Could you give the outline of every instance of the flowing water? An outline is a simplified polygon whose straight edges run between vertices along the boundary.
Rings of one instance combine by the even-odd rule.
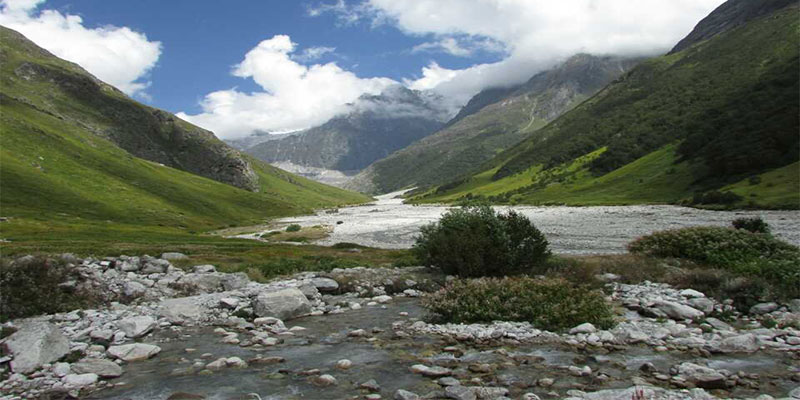
[[[748,396],[758,393],[784,394],[793,387],[786,375],[793,361],[786,355],[767,353],[713,356],[707,359],[680,352],[656,352],[646,347],[631,347],[622,352],[592,354],[572,348],[547,344],[506,347],[508,351],[496,352],[497,347],[459,346],[465,353],[459,357],[440,351],[449,343],[436,336],[395,337],[391,326],[394,321],[421,319],[425,315],[415,299],[396,298],[385,307],[371,306],[338,314],[301,318],[287,322],[287,327],[301,326],[307,329],[285,339],[284,343],[264,349],[245,348],[220,342],[221,337],[212,333],[210,328],[188,328],[180,333],[160,333],[154,340],[163,350],[157,357],[146,361],[126,363],[124,375],[116,380],[118,387],[96,393],[91,398],[104,399],[190,399],[192,395],[213,399],[343,399],[366,394],[358,385],[373,378],[380,384],[383,398],[391,398],[398,388],[425,394],[440,388],[434,380],[411,373],[409,367],[417,363],[433,364],[449,361],[463,370],[471,363],[488,363],[498,366],[493,378],[482,377],[510,387],[513,399],[530,390],[542,396],[552,389],[562,393],[578,384],[596,389],[628,387],[642,364],[649,362],[664,372],[672,365],[686,361],[706,363],[714,367],[763,375],[763,386],[758,391],[736,388],[737,395]],[[247,360],[259,354],[284,357],[286,361],[278,364],[223,369],[210,375],[202,375],[190,365],[205,353],[211,353],[203,361],[207,363],[221,357],[237,356]],[[606,382],[572,376],[560,368],[565,365],[587,365],[611,378]],[[337,386],[315,387],[299,372],[314,368],[337,377]],[[555,378],[556,384],[548,390],[524,387],[543,377]],[[363,338],[348,338],[347,331],[363,329],[374,333],[375,340],[371,342]],[[335,369],[335,362],[348,358],[354,365],[346,371]],[[516,363],[521,357],[534,361],[527,363]],[[188,346],[197,350],[191,353],[184,351]]]
[[[661,230],[704,225],[729,226],[732,220],[742,217],[760,217],[770,224],[775,235],[793,244],[800,245],[800,211],[715,211],[665,205],[643,206],[543,207],[522,206],[508,207],[497,207],[498,211],[512,209],[525,215],[546,235],[554,252],[562,254],[609,254],[626,252],[625,245],[637,237]],[[372,247],[385,248],[408,248],[413,244],[421,226],[438,220],[449,207],[438,205],[406,205],[398,196],[401,192],[380,196],[374,204],[320,211],[315,214],[278,220],[279,225],[298,224],[305,226],[323,225],[333,227],[333,231],[330,236],[315,243],[326,245],[342,242],[349,242]]]

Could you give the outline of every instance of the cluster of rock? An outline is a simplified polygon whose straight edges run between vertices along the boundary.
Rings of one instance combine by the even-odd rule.
[[[542,331],[525,322],[498,321],[491,324],[430,324],[420,320],[409,324],[398,323],[397,329],[406,329],[412,332],[445,335],[459,341],[490,343],[499,340],[514,342],[562,343],[578,347],[606,347],[610,350],[617,350],[621,346],[641,344],[652,346],[656,351],[679,350],[693,350],[702,354],[721,353],[754,352],[763,347],[778,351],[795,352],[800,351],[800,331],[796,327],[776,328],[763,328],[757,319],[739,315],[730,304],[721,304],[693,289],[677,290],[666,284],[646,282],[636,285],[612,284],[613,292],[611,298],[620,303],[629,311],[624,320],[609,330],[599,330],[589,323],[578,325],[565,334]],[[776,306],[772,310],[771,318],[784,321],[800,321],[800,309]],[[729,314],[745,327],[739,329],[711,315]]]
[[[102,294],[108,306],[101,309],[77,310],[70,312],[14,321],[4,324],[2,329],[15,332],[0,342],[8,356],[0,358],[0,364],[9,377],[0,383],[0,392],[15,394],[0,398],[37,397],[43,393],[64,392],[76,398],[81,392],[114,385],[104,380],[122,375],[124,364],[153,357],[161,350],[156,344],[142,343],[154,329],[180,330],[189,325],[217,325],[223,342],[243,346],[274,346],[282,341],[281,335],[291,334],[282,321],[305,315],[334,314],[368,305],[380,305],[392,299],[385,292],[401,289],[400,296],[418,296],[417,283],[394,269],[372,269],[366,282],[358,282],[351,271],[337,269],[330,273],[345,282],[356,283],[361,293],[383,293],[370,298],[359,297],[358,293],[337,294],[341,291],[337,280],[311,273],[302,273],[290,278],[264,284],[250,281],[245,273],[221,273],[212,265],[196,265],[187,272],[172,265],[171,260],[187,258],[181,253],[165,253],[159,258],[149,256],[131,257],[126,256],[80,260],[70,255],[63,255],[75,279],[61,285],[67,290],[82,290]],[[192,367],[208,371],[226,367],[242,367],[248,364],[233,357]],[[64,359],[76,360],[72,363],[58,362]]]
[[[0,358],[0,373],[8,378],[0,383],[0,399],[35,398],[56,393],[77,397],[88,392],[120,384],[112,378],[123,376],[126,364],[154,357],[161,351],[152,334],[159,330],[182,331],[193,325],[214,326],[220,342],[241,347],[270,348],[306,329],[299,326],[288,328],[283,321],[306,315],[336,314],[365,307],[383,308],[395,296],[414,297],[438,287],[446,278],[421,268],[334,270],[327,274],[305,273],[267,283],[251,282],[244,273],[218,273],[213,265],[197,265],[185,271],[170,263],[185,256],[167,252],[159,258],[145,256],[71,260],[77,280],[65,283],[68,289],[107,291],[108,306],[94,310],[81,310],[6,323],[2,330],[14,332],[0,341],[7,356]],[[748,353],[760,350],[800,353],[800,331],[789,324],[784,328],[763,328],[759,320],[787,321],[800,319],[795,303],[784,306],[766,303],[755,306],[749,317],[738,314],[730,304],[718,302],[695,290],[678,290],[667,285],[647,282],[637,285],[610,283],[610,299],[625,308],[624,318],[612,329],[603,330],[585,322],[564,333],[545,332],[525,323],[499,321],[491,324],[431,324],[411,318],[402,318],[391,325],[390,337],[401,340],[432,334],[446,343],[494,347],[491,353],[504,357],[498,364],[479,362],[464,356],[462,348],[452,345],[440,349],[446,357],[421,358],[409,371],[432,380],[440,388],[422,396],[458,400],[509,398],[509,388],[550,390],[550,396],[561,396],[551,389],[555,381],[549,376],[522,385],[511,377],[493,375],[500,364],[543,365],[543,359],[505,350],[504,345],[545,343],[597,354],[625,350],[632,346],[647,347],[657,352],[672,351],[688,352],[702,358],[717,353]],[[570,399],[628,399],[632,398],[711,399],[706,390],[741,388],[758,391],[759,379],[757,374],[713,368],[700,361],[678,362],[664,370],[645,362],[632,382],[637,387],[589,392],[573,389],[566,391]],[[177,374],[211,374],[223,369],[283,363],[281,356],[216,357],[209,353],[183,360]],[[578,364],[552,366],[558,376],[602,382],[615,379],[604,370]],[[330,373],[314,369],[297,372],[316,387],[337,386],[337,371],[346,371],[354,365],[350,360],[338,360]],[[374,342],[383,330],[350,330],[347,339]],[[372,380],[360,384],[365,399],[380,399],[380,385]],[[421,395],[403,389],[395,391],[394,399],[420,399]],[[712,316],[717,314],[734,316],[735,322],[730,324]],[[530,391],[519,398],[533,400],[540,398]],[[679,390],[654,387],[668,385]]]
[[[422,321],[398,321],[392,327],[401,334],[408,336],[430,334],[439,335],[454,343],[467,343],[493,347],[526,343],[546,344],[603,352],[623,351],[630,346],[647,346],[657,352],[678,351],[706,357],[719,353],[750,353],[761,350],[795,353],[800,352],[800,332],[795,325],[784,328],[765,328],[757,321],[769,312],[772,319],[786,321],[800,321],[800,311],[791,305],[784,307],[769,304],[756,306],[749,317],[738,314],[730,304],[721,304],[695,290],[678,290],[664,284],[646,282],[638,285],[612,284],[613,292],[611,298],[626,308],[624,320],[610,330],[601,330],[589,323],[579,325],[562,334],[536,329],[528,323],[499,321],[489,324],[433,324]],[[661,383],[680,388],[729,389],[738,386],[758,390],[758,375],[740,371],[715,370],[706,366],[686,362],[674,365],[669,370],[661,371],[649,363],[643,365],[638,383],[645,385]],[[701,390],[674,392],[651,388],[658,397],[647,398],[702,399],[713,398]],[[564,365],[559,368],[575,376],[583,376],[602,381],[610,377],[587,366]],[[415,372],[428,376],[450,376],[454,370],[442,367],[442,359],[432,360],[433,366],[415,365]],[[575,391],[570,398],[603,399],[631,398],[626,391],[606,391],[586,394]],[[725,314],[733,316],[738,328],[710,315]],[[800,371],[795,371],[794,378],[800,380]],[[472,396],[458,397],[450,398],[477,398]],[[452,347],[443,351],[457,351]],[[553,382],[545,382],[545,387]]]

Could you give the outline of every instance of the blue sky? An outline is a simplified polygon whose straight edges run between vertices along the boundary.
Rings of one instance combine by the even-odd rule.
[[[311,17],[307,11],[321,2],[229,0],[223,1],[161,0],[111,1],[97,0],[50,0],[43,5],[66,14],[80,14],[86,27],[93,28],[105,25],[125,26],[146,34],[148,39],[162,42],[162,54],[149,76],[152,85],[146,90],[151,99],[138,99],[155,106],[174,112],[182,111],[190,113],[201,112],[199,102],[204,95],[212,91],[236,86],[243,91],[260,90],[252,80],[235,77],[230,74],[231,67],[241,61],[244,54],[263,40],[278,34],[286,34],[303,49],[309,47],[336,47],[335,52],[313,62],[334,62],[362,77],[388,77],[398,81],[419,75],[421,69],[435,59],[440,65],[455,69],[465,68],[473,64],[497,61],[501,58],[497,53],[479,52],[469,57],[456,57],[448,54],[410,53],[413,47],[427,41],[431,35],[408,36],[389,24],[375,27],[368,23],[346,25],[338,23],[334,13]]]
[[[76,63],[140,101],[177,113],[179,117],[211,130],[223,138],[242,137],[256,131],[283,132],[315,126],[347,110],[347,105],[363,94],[377,94],[393,84],[435,92],[452,114],[481,89],[519,83],[579,52],[628,56],[657,55],[668,50],[724,0],[503,0],[233,0],[222,1],[188,0],[0,0],[0,24],[17,30],[56,55]]]

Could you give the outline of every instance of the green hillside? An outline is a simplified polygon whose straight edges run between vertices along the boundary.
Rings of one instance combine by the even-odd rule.
[[[312,209],[368,201],[366,196],[323,185],[293,175],[236,152],[203,131],[169,114],[136,103],[108,85],[97,83],[99,89],[122,104],[117,111],[134,110],[128,115],[107,115],[91,107],[92,101],[73,97],[74,93],[64,88],[64,82],[99,82],[75,65],[56,58],[13,31],[3,28],[0,32],[0,67],[2,74],[0,97],[0,213],[4,220],[0,225],[0,238],[10,240],[68,240],[74,238],[105,240],[142,239],[200,232],[225,226],[261,223],[267,218],[308,212]],[[136,135],[137,125],[119,126],[119,122],[131,116],[136,120],[143,114],[158,115],[172,119],[182,132],[161,132],[169,137],[160,145],[150,143],[148,152],[154,149],[179,164],[188,162],[198,155],[184,154],[199,149],[201,157],[220,158],[207,166],[224,183],[135,156],[118,144],[125,134]],[[176,134],[185,146],[172,149],[165,147]],[[237,174],[247,178],[253,185],[234,186],[238,181]],[[60,82],[53,79],[67,75],[79,78]],[[55,72],[29,74],[30,70]]]
[[[555,118],[583,101],[636,64],[640,60],[615,57],[598,57],[579,53],[552,69],[537,74],[524,84],[508,89],[489,89],[476,95],[447,127],[410,145],[373,164],[354,178],[346,187],[368,193],[385,193],[412,186],[425,187],[444,183],[452,179],[475,171],[485,162],[491,159],[500,152],[511,147]]]
[[[437,202],[484,196],[500,201],[529,203],[602,204],[670,203],[686,200],[706,205],[725,202],[726,206],[800,208],[800,193],[798,164],[800,135],[798,87],[800,22],[796,5],[791,5],[676,52],[644,62],[590,99],[484,165],[481,172],[469,178],[449,183],[418,197],[416,201]],[[707,196],[694,196],[698,192],[711,194]],[[719,190],[737,195],[720,195]]]

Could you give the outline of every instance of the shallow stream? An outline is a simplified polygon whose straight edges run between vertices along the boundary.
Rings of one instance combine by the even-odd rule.
[[[162,334],[154,339],[163,350],[157,357],[146,361],[126,364],[124,375],[116,380],[124,383],[116,388],[97,393],[90,398],[101,399],[190,399],[192,395],[215,399],[341,399],[367,394],[359,385],[371,379],[377,380],[383,398],[391,398],[398,388],[424,394],[441,388],[433,379],[410,373],[409,367],[417,363],[446,365],[461,374],[462,382],[478,377],[489,385],[509,386],[513,399],[526,392],[534,392],[542,396],[553,390],[563,395],[568,390],[580,387],[590,390],[627,387],[643,363],[650,362],[660,371],[666,373],[672,365],[685,361],[707,362],[710,366],[761,374],[760,390],[738,388],[733,394],[744,397],[764,392],[782,396],[792,388],[787,376],[791,374],[792,362],[788,356],[766,352],[752,354],[714,356],[706,359],[679,352],[656,352],[646,347],[630,347],[625,352],[590,353],[567,347],[546,344],[495,347],[471,347],[461,343],[458,347],[464,351],[460,358],[441,350],[449,344],[438,336],[396,337],[391,326],[394,321],[422,318],[424,313],[415,299],[396,298],[385,307],[371,306],[338,314],[301,318],[288,322],[286,327],[301,326],[307,329],[286,337],[284,343],[265,349],[244,348],[220,342],[221,337],[212,333],[210,328],[187,329],[180,333]],[[213,355],[202,360],[207,363],[221,357],[238,356],[247,361],[257,355],[285,357],[284,363],[224,369],[209,375],[200,375],[190,365],[205,353]],[[573,377],[559,366],[588,366],[609,376],[609,381],[601,382],[591,377]],[[333,375],[339,384],[329,387],[316,387],[300,372],[319,368],[320,373]],[[497,369],[491,373],[471,373],[466,368],[472,363],[489,363]],[[347,337],[347,333],[355,329],[363,329],[374,333],[375,341]],[[553,378],[556,384],[550,389],[526,387],[545,377]],[[335,368],[335,362],[349,358],[354,367],[343,371]],[[195,348],[195,352],[187,353],[184,348]]]

